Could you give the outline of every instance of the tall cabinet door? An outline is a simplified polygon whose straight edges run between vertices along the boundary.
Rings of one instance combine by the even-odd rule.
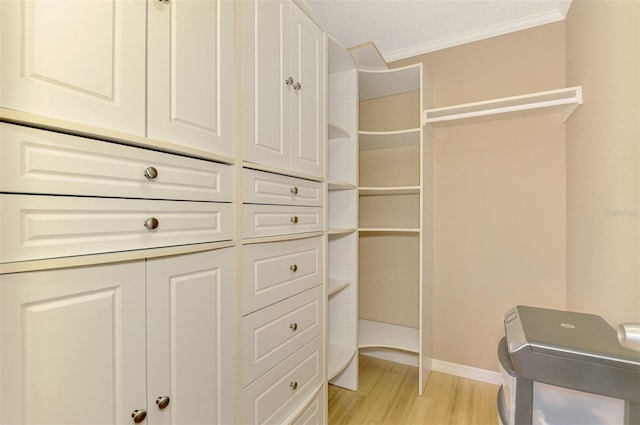
[[[292,72],[295,81],[292,97],[292,142],[292,170],[322,177],[324,173],[324,149],[326,129],[325,112],[325,103],[326,45],[324,33],[296,6],[292,6]]]
[[[242,2],[243,27],[242,44],[243,58],[242,80],[243,90],[243,160],[286,169],[290,168],[290,96],[293,89],[293,77],[290,71],[290,16],[291,4],[287,1],[271,1],[247,0]]]
[[[229,156],[234,155],[235,128],[234,3],[227,0],[174,0],[168,1],[148,0],[148,137],[168,141],[206,152]]]
[[[234,310],[235,272],[233,248],[219,250],[174,257],[148,260],[147,276],[148,362],[148,412],[149,424],[234,424]],[[160,397],[169,397],[169,405],[161,410],[159,402]]]
[[[50,117],[145,136],[145,36],[146,7],[144,2],[123,0],[94,0],[90,1],[62,0],[55,1],[37,0],[0,1],[0,34],[2,57],[0,84],[2,88],[1,106]]]
[[[0,275],[0,349],[0,374],[2,378],[0,390],[0,424],[46,423],[67,424],[130,424],[133,410],[145,409],[146,402],[145,369],[145,269],[144,260],[128,263]]]

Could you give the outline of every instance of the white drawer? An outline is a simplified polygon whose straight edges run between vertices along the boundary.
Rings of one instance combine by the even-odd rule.
[[[324,377],[323,337],[319,336],[243,390],[243,413],[242,424],[280,424],[297,410],[302,403],[322,384]]]
[[[248,384],[279,363],[322,332],[324,327],[323,286],[319,286],[248,315],[242,319],[243,351],[243,386]]]
[[[278,301],[324,283],[324,261],[323,240],[320,236],[306,239],[279,242],[252,244],[243,247],[243,314],[247,314]]]
[[[243,169],[243,203],[250,203],[288,205],[322,206],[323,202],[323,188],[322,183],[270,173],[263,172],[250,169]]]
[[[96,198],[1,194],[0,199],[0,233],[2,237],[2,249],[0,255],[0,263],[139,249],[227,240],[233,239],[234,223],[233,204],[225,203]],[[145,226],[145,221],[153,217],[159,222],[156,230],[148,230]]]
[[[7,192],[134,198],[232,202],[235,188],[233,167],[228,165],[112,143],[9,124],[3,122],[0,126],[0,160],[2,167],[0,174],[0,191]],[[155,179],[151,180],[144,176],[148,169],[157,172]]]
[[[296,415],[289,423],[292,425],[326,425],[325,412],[325,394],[326,390],[324,386],[323,386],[304,408],[302,412]]]
[[[303,233],[323,230],[323,215],[321,207],[307,207],[264,205],[245,204],[243,207],[243,234],[244,238],[249,238]]]

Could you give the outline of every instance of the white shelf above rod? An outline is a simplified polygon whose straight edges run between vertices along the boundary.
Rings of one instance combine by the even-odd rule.
[[[464,121],[486,121],[491,120],[493,116],[526,111],[545,110],[549,112],[556,110],[562,111],[563,123],[582,102],[582,86],[528,94],[485,101],[438,108],[429,109],[424,111],[424,123],[439,126],[460,124]]]

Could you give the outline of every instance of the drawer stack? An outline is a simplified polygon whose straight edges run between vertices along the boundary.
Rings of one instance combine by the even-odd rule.
[[[3,165],[0,174],[0,211],[3,240],[0,262],[4,263],[201,243],[232,240],[234,229],[233,191],[235,186],[232,166],[208,161],[0,122],[0,161]]]
[[[323,231],[323,192],[322,183],[246,169],[243,175],[243,234],[245,243],[243,251],[242,314],[242,373],[243,423],[295,423],[299,421],[324,423],[324,307],[323,303],[324,261],[323,236],[316,234]]]

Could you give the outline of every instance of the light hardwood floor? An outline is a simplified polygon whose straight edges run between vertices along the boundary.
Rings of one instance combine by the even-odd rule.
[[[440,425],[494,425],[498,423],[496,409],[496,397],[499,386],[462,378],[437,372],[432,372],[423,395],[418,397],[418,368],[366,356],[360,356],[359,390],[354,392],[330,385],[328,390],[329,416],[328,421],[330,425],[390,424],[405,425],[421,424]]]

